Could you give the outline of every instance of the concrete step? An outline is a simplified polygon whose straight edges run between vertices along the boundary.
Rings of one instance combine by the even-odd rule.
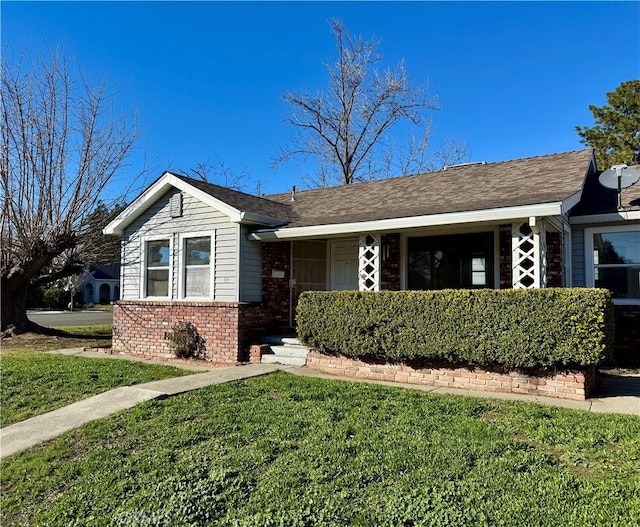
[[[302,344],[300,342],[295,335],[275,335],[273,336],[266,336],[261,339],[262,343],[273,345],[291,345],[298,346]]]
[[[271,353],[280,356],[300,358],[306,359],[306,357],[309,349],[303,346],[284,345],[282,346],[270,346]]]
[[[274,363],[286,365],[297,366],[306,366],[306,358],[284,356],[280,355],[272,354],[264,354],[261,359],[262,363],[274,364]]]

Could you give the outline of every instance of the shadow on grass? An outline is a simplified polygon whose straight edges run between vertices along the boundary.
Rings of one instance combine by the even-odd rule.
[[[13,332],[9,335],[4,335],[0,342],[0,351],[9,353],[26,351],[37,352],[44,352],[56,349],[83,347],[111,347],[112,325],[108,324],[93,326],[71,326],[54,328],[46,327],[31,323],[26,332]]]
[[[61,328],[54,328],[42,326],[31,321],[25,333],[30,333],[38,335],[70,339],[102,339],[111,337],[112,329],[111,325],[93,326],[73,326]]]

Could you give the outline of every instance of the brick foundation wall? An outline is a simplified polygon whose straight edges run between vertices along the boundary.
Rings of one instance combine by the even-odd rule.
[[[381,244],[382,251],[381,272],[381,290],[386,291],[398,291],[401,289],[400,284],[400,257],[401,249],[400,234],[395,233],[391,234],[386,234],[382,235]]]
[[[229,365],[245,359],[245,344],[238,329],[242,309],[250,306],[246,304],[227,302],[119,301],[114,304],[113,319],[113,352],[152,358],[170,359],[175,357],[166,338],[174,325],[179,322],[190,322],[194,324],[199,334],[205,341],[205,360],[220,365]]]
[[[324,355],[312,349],[307,355],[307,367],[325,373],[360,379],[387,381],[421,385],[483,391],[515,393],[576,400],[585,400],[595,387],[595,368],[585,371],[570,371],[550,375],[543,372],[510,372],[506,373],[478,368],[431,366],[418,367],[403,363],[387,363],[380,361],[366,361],[337,356]]]

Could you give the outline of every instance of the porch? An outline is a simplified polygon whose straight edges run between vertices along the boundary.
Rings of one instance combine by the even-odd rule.
[[[375,232],[320,238],[307,238],[263,243],[263,303],[276,311],[275,317],[295,328],[295,310],[300,294],[305,291],[342,290],[381,291],[451,289],[560,287],[570,284],[569,270],[570,238],[567,223],[560,217],[530,218],[504,223],[410,229],[397,232]]]

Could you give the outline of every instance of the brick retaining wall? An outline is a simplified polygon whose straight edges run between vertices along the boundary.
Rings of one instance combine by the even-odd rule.
[[[585,371],[570,371],[551,374],[544,372],[506,372],[487,370],[479,368],[430,366],[415,367],[405,363],[388,363],[373,360],[365,361],[339,356],[324,355],[314,350],[307,354],[307,367],[324,373],[360,379],[388,381],[411,384],[495,392],[515,393],[576,400],[585,400],[595,387],[595,368]]]

